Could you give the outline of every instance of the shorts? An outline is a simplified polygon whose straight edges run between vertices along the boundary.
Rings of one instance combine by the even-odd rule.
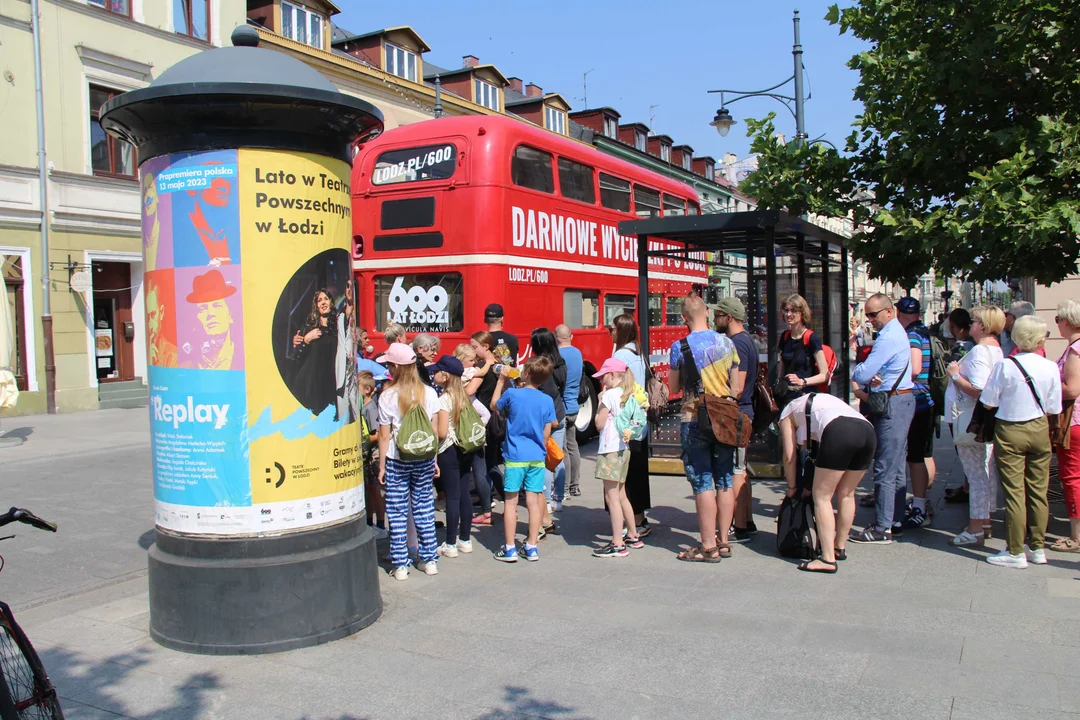
[[[628,476],[630,452],[628,449],[609,453],[598,454],[596,458],[596,479],[619,483],[624,483]]]
[[[926,458],[933,458],[933,445],[935,422],[935,409],[932,407],[921,410],[917,410],[909,427],[907,449],[907,463],[914,464],[923,463]]]
[[[814,463],[815,468],[842,471],[865,471],[871,467],[876,453],[877,440],[874,427],[867,421],[851,417],[838,417],[829,422],[823,433]]]
[[[545,473],[546,469],[543,461],[529,462],[513,462],[507,461],[503,481],[503,492],[517,493],[523,489],[528,492],[542,493],[544,489]]]
[[[746,448],[735,448],[734,455],[734,464],[733,475],[746,475],[747,470],[746,465]]]
[[[684,422],[681,426],[681,434],[682,457],[687,478],[695,495],[716,490],[724,490],[733,488],[734,447],[718,443],[701,435],[696,422]]]

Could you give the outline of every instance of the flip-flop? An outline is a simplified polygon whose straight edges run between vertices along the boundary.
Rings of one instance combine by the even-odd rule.
[[[835,574],[838,570],[837,564],[834,562],[832,563],[819,559],[807,561],[797,566],[798,570],[806,572],[826,574]],[[828,566],[832,568],[811,568],[809,564],[815,561]]]

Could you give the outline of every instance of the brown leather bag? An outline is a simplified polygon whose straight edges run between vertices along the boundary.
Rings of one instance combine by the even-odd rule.
[[[1063,412],[1056,415],[1048,416],[1051,443],[1053,448],[1070,449],[1070,432],[1074,408],[1074,401],[1063,401]]]
[[[706,393],[703,397],[714,436],[719,443],[736,447],[748,447],[752,433],[752,420],[739,409],[738,402],[733,398],[725,398]]]

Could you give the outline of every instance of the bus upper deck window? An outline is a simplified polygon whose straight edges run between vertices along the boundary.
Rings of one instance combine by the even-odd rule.
[[[648,217],[659,216],[661,207],[659,191],[643,186],[635,185],[634,190],[634,209],[636,214],[640,217]]]
[[[631,203],[630,199],[631,185],[629,181],[601,172],[599,176],[601,203],[606,208],[624,212],[630,212]]]
[[[526,146],[519,146],[515,150],[512,160],[512,181],[516,185],[546,193],[554,193],[553,168],[552,158],[551,154]]]
[[[595,204],[594,168],[560,156],[558,164],[560,191],[563,197],[591,204]]]
[[[686,202],[681,198],[664,193],[663,197],[663,208],[665,217],[682,216],[686,214]]]

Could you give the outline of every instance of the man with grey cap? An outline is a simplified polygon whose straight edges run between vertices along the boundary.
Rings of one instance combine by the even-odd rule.
[[[1016,320],[1022,317],[1035,315],[1036,311],[1032,303],[1024,301],[1018,301],[1013,303],[1005,313],[1006,321],[1005,329],[1000,335],[999,339],[1003,353],[1006,358],[1014,356],[1020,351],[1011,338],[1011,332]],[[1045,349],[1040,347],[1035,353],[1045,358]]]
[[[746,316],[744,305],[738,298],[728,297],[711,306],[717,331],[726,334],[735,345],[739,358],[739,366],[731,368],[730,381],[732,395],[738,399],[740,410],[753,420],[754,412],[752,401],[758,366],[758,350],[753,338],[745,329],[744,323]],[[746,462],[746,448],[736,448],[733,475],[733,489],[735,496],[735,508],[733,525],[729,532],[729,542],[745,543],[758,531],[751,514],[751,488],[747,481]],[[720,533],[725,532],[725,528],[719,527]]]

